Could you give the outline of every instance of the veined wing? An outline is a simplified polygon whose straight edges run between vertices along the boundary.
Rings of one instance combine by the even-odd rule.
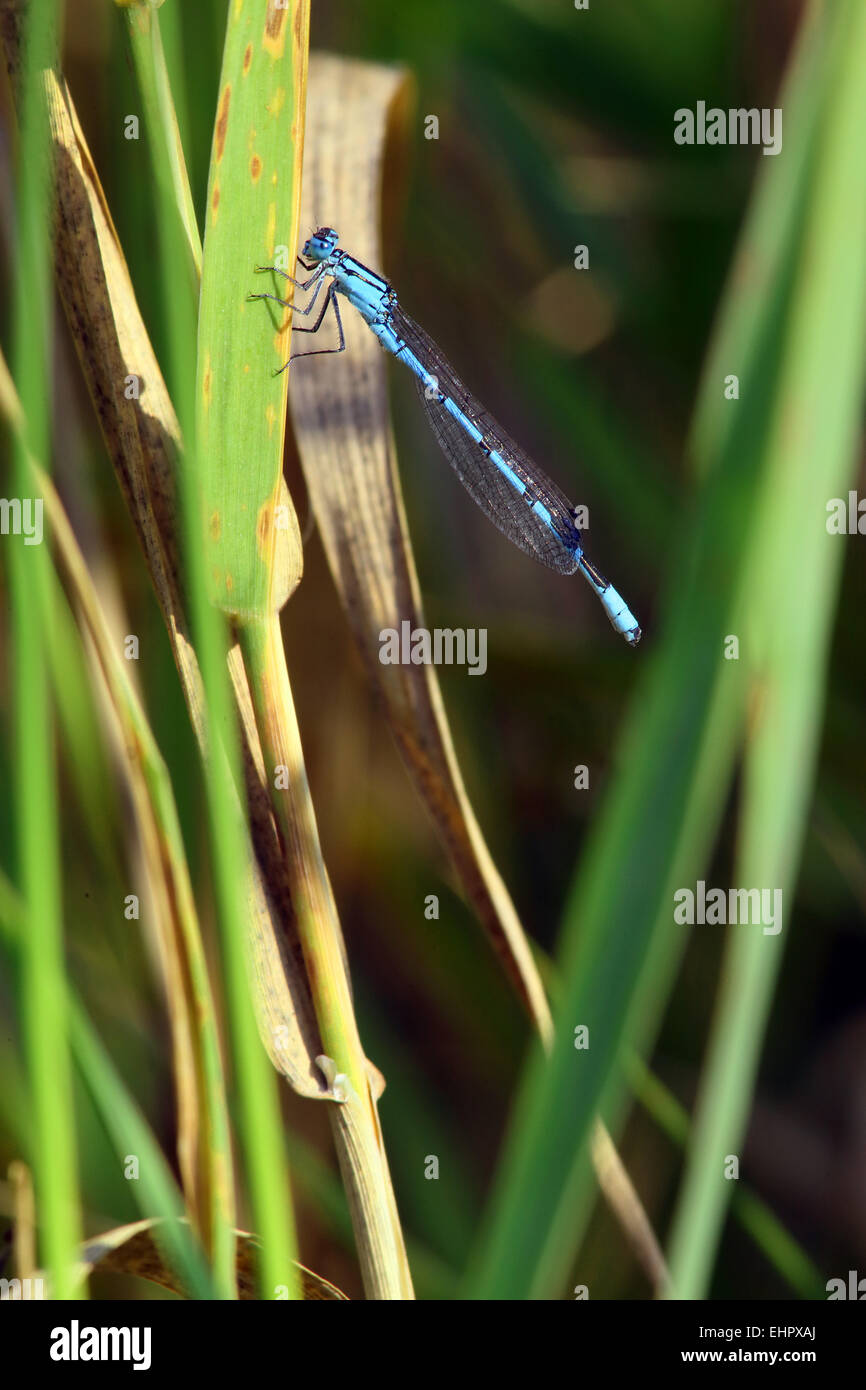
[[[461,382],[434,341],[397,306],[390,312],[393,329],[430,373],[437,378],[440,391],[452,399],[481,434],[485,448],[498,452],[528,490],[522,495],[437,398],[429,398],[422,382],[416,377],[418,392],[434,433],[448,461],[478,506],[511,542],[546,565],[562,573],[573,573],[579,565],[574,553],[580,547],[580,534],[573,521],[572,506],[564,494],[512,439]],[[551,516],[551,526],[530,508],[534,501],[542,503]]]

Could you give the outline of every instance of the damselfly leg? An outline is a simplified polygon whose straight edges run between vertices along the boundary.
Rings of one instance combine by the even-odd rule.
[[[333,307],[339,334],[339,346],[323,349],[316,349],[304,352],[292,353],[288,361],[280,371],[285,370],[289,363],[299,357],[343,352],[346,346],[343,327],[338,303],[336,295],[336,286],[333,282],[315,324],[306,327],[298,326],[292,330],[299,333],[317,333],[321,326],[329,305]]]
[[[308,316],[315,306],[322,288],[325,283],[325,278],[321,275],[316,281],[314,290],[306,307],[299,307],[295,301],[285,300],[273,294],[265,292],[261,293],[254,293],[247,296],[247,300],[254,300],[267,299],[277,303],[282,306],[292,308],[294,314],[302,316]]]
[[[255,273],[274,272],[286,279],[295,287],[302,290],[306,290],[325,274],[325,267],[321,264],[316,265],[312,264],[308,265],[299,255],[297,260],[305,270],[312,270],[313,274],[305,281],[300,281],[276,265],[256,266]]]

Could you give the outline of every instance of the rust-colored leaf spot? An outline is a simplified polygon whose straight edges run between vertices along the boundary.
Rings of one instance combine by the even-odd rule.
[[[209,522],[209,531],[212,541],[219,542],[221,535],[221,517],[219,511],[214,511],[211,515]]]
[[[215,222],[217,216],[220,200],[220,186],[218,181],[215,181],[211,202],[211,210],[212,218]]]
[[[260,157],[254,153],[250,162],[250,172],[253,183],[257,182],[261,174],[263,166]]]
[[[274,0],[269,1],[262,43],[264,50],[270,54],[272,58],[278,59],[283,55],[286,25],[286,18],[289,12],[286,8],[279,8],[275,5]],[[302,5],[294,8],[304,8]]]
[[[233,575],[227,571],[225,578],[225,585],[226,593],[229,594],[233,591],[234,584]]]
[[[248,44],[245,50],[243,61],[243,73],[245,77],[249,71],[252,61],[253,49],[251,44]]]
[[[273,499],[269,498],[261,507],[258,514],[256,528],[256,535],[257,545],[260,555],[266,560],[270,559],[272,548],[272,541],[274,529],[274,518]]]
[[[230,84],[224,88],[220,100],[215,130],[215,151],[216,163],[220,162],[223,156],[227,131],[231,94],[231,88]]]
[[[202,387],[203,399],[206,407],[209,407],[211,398],[211,376],[210,359],[208,354],[206,358],[202,381]]]
[[[273,0],[269,0],[265,28],[265,37],[272,41],[278,38],[284,25],[286,16],[288,12],[285,7],[277,7]]]

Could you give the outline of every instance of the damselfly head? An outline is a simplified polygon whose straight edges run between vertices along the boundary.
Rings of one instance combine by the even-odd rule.
[[[337,247],[338,239],[338,233],[330,227],[320,227],[314,233],[304,244],[303,253],[304,258],[319,262],[325,261]]]

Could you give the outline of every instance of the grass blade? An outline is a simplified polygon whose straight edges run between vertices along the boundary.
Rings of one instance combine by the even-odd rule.
[[[279,626],[278,612],[301,576],[300,538],[292,508],[279,508],[287,378],[273,375],[288,360],[290,329],[287,309],[248,303],[255,262],[293,271],[298,222],[303,99],[306,79],[307,6],[299,4],[292,13],[272,5],[263,26],[253,13],[240,12],[230,20],[222,77],[208,198],[199,336],[199,441],[208,543],[207,567],[213,600],[234,623],[254,712],[329,1082],[322,1094],[333,1104],[332,1118],[352,1209],[367,1292],[374,1298],[411,1297],[411,1284],[364,1054],[355,1020],[338,918],[318,839]],[[251,256],[238,277],[238,247],[248,247]],[[271,292],[271,277],[260,280],[261,292]],[[269,317],[275,327],[266,352]]]
[[[857,3],[840,6],[833,16],[832,49],[809,214],[805,227],[776,395],[767,405],[773,419],[767,444],[764,483],[733,630],[741,633],[751,674],[753,713],[746,742],[743,804],[734,883],[772,887],[787,902],[795,884],[820,736],[828,655],[843,552],[842,543],[826,529],[828,498],[846,496],[856,473],[858,432],[863,398],[866,296],[866,187],[861,150],[866,104],[862,73],[866,57],[866,11]],[[727,1155],[738,1151],[785,938],[780,920],[778,934],[732,927],[686,1172],[671,1236],[672,1289],[678,1298],[699,1298],[705,1295],[730,1186],[722,1176]]]
[[[70,1044],[77,1068],[90,1093],[120,1162],[131,1152],[140,1160],[140,1180],[132,1185],[134,1195],[144,1216],[165,1220],[164,1254],[187,1289],[194,1297],[207,1299],[216,1296],[204,1256],[189,1224],[180,1219],[184,1213],[183,1200],[161,1150],[135,1102],[131,1099],[96,1031],[76,996],[70,992],[64,982],[64,1005],[68,1015]],[[22,900],[0,872],[0,941],[6,946],[17,949],[25,930],[25,915]]]
[[[48,654],[52,639],[49,558],[44,544],[29,545],[20,534],[11,545],[16,732],[15,801],[18,824],[18,867],[27,925],[20,942],[22,1007],[34,1122],[34,1167],[38,1226],[45,1261],[50,1268],[56,1297],[66,1299],[83,1292],[73,1266],[79,1233],[74,1114],[72,1108],[65,1000],[56,777]],[[48,372],[49,350],[51,161],[45,83],[55,60],[57,15],[54,0],[36,0],[27,10],[20,75],[21,140],[19,153],[17,234],[20,259],[14,290],[13,365],[23,406],[23,429],[30,445],[43,459],[49,456],[49,420],[44,409],[44,383]],[[14,446],[15,492],[22,503],[30,494],[26,449],[17,435]],[[3,15],[4,35],[17,16]]]
[[[746,710],[745,663],[722,660],[749,548],[750,526],[760,494],[768,420],[764,406],[779,374],[779,319],[793,272],[797,239],[788,223],[767,244],[766,294],[754,304],[751,321],[740,315],[742,336],[731,342],[734,363],[748,359],[753,389],[745,393],[716,442],[686,543],[672,539],[667,622],[639,692],[621,751],[620,774],[590,841],[569,905],[560,957],[564,990],[550,1065],[537,1056],[527,1067],[472,1284],[475,1297],[550,1297],[560,1286],[587,1210],[586,1142],[592,1109],[608,1094],[617,1099],[622,1088],[613,1071],[623,1040],[642,1044],[651,1033],[685,939],[673,919],[673,892],[698,876],[712,846],[730,780]],[[798,108],[790,123],[808,149],[812,139],[811,30],[807,30],[793,60],[784,109]],[[796,219],[803,203],[810,160],[793,154],[790,167],[762,171],[763,178],[786,190],[779,212]],[[592,1046],[576,1054],[572,1034],[576,1025],[586,1025]],[[570,1248],[560,1235],[573,1232]]]

